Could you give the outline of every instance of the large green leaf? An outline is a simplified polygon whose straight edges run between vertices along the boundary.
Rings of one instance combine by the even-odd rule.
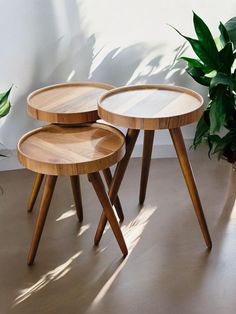
[[[208,27],[202,19],[194,12],[193,13],[193,21],[195,29],[195,31],[199,40],[199,41],[204,49],[205,53],[209,54],[211,57],[211,62],[213,61],[212,65],[213,64],[215,63],[217,65],[219,64],[219,60],[218,51],[215,42],[211,33]]]
[[[173,27],[179,35],[186,39],[190,44],[192,48],[201,61],[206,64],[206,66],[210,68],[210,70],[217,70],[219,67],[219,58],[215,59],[212,54],[210,50],[207,49],[209,48],[205,46],[205,43],[203,43],[200,41],[196,39],[191,38],[184,35],[179,31],[175,28]]]
[[[229,35],[229,37],[232,42],[234,46],[234,49],[236,49],[236,17],[231,18],[229,21],[228,20],[225,24],[225,28],[226,28]]]
[[[215,148],[217,144],[221,141],[221,139],[219,135],[210,135],[209,133],[208,138],[208,144],[209,148],[208,153],[208,157],[211,158],[212,150],[214,154],[215,151],[214,148]]]
[[[224,102],[223,90],[222,89],[219,93],[218,91],[218,97],[217,97],[211,101],[210,105],[209,103],[210,109],[210,114],[209,112],[210,122],[210,133],[213,134],[216,132],[219,132],[221,128],[224,124],[226,116],[226,110]]]
[[[232,89],[236,94],[236,68],[232,76]]]
[[[184,57],[179,58],[187,62],[188,63],[188,67],[199,68],[206,74],[210,73],[212,70],[209,68],[203,63],[199,60],[197,59],[186,57],[182,56]]]
[[[199,68],[189,67],[186,70],[186,71],[194,80],[200,84],[205,86],[209,86],[211,81],[211,78],[205,77],[205,73]]]
[[[223,85],[230,86],[231,82],[231,76],[228,75],[224,73],[220,72],[218,72],[214,78],[212,78],[211,82],[210,87],[213,88],[219,85]]]
[[[0,96],[0,118],[1,118],[8,114],[10,110],[11,106],[11,104],[8,98],[12,88],[12,85],[9,90],[5,93],[1,93]]]
[[[205,141],[207,133],[208,133],[209,129],[209,110],[206,110],[203,114],[202,116],[198,122],[196,129],[195,135],[194,139],[193,144],[195,148],[201,143]]]
[[[235,57],[233,53],[233,47],[231,42],[230,42],[225,45],[225,46],[222,50],[221,49],[219,53],[220,63],[220,71],[222,72],[226,72],[230,74],[231,73],[231,69],[235,59]]]
[[[179,59],[181,59],[187,62],[189,66],[196,67],[194,68],[199,68],[203,69],[204,68],[204,64],[199,61],[199,60],[187,57],[182,57]]]
[[[225,46],[230,40],[228,32],[225,26],[220,22],[219,28],[220,32],[221,36],[220,34],[220,39],[223,45]]]

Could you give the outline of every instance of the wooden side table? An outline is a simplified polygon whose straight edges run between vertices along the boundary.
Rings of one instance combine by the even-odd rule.
[[[58,176],[77,176],[80,174],[88,174],[89,180],[92,184],[103,208],[104,214],[109,221],[114,234],[124,256],[126,256],[128,252],[123,236],[116,218],[113,212],[111,204],[99,173],[100,170],[108,168],[121,160],[125,153],[125,139],[123,134],[118,130],[110,126],[99,123],[83,124],[79,126],[64,127],[52,125],[46,126],[32,131],[24,135],[20,140],[18,144],[18,157],[20,162],[28,169],[46,175],[45,184],[33,234],[31,245],[28,257],[28,264],[31,265],[34,261],[46,219],[56,182]]]
[[[99,118],[97,108],[97,100],[105,91],[113,89],[113,86],[105,83],[87,82],[79,82],[77,83],[68,83],[49,86],[36,90],[29,95],[27,99],[27,111],[30,116],[36,119],[50,123],[68,126],[69,125],[76,125],[88,122],[94,122]],[[71,182],[78,218],[81,223],[83,219],[82,198],[81,193],[79,176],[70,176]],[[31,212],[35,203],[39,191],[44,178],[44,174],[38,173],[36,176],[28,203],[28,211]],[[120,220],[123,221],[124,218],[122,209],[118,196],[114,203],[116,210]],[[104,169],[103,173],[108,186],[111,182],[112,177],[110,169]]]
[[[49,86],[36,90],[29,95],[27,99],[27,111],[29,115],[36,119],[50,123],[65,124],[76,124],[89,122],[93,122],[99,119],[97,108],[97,100],[103,93],[114,88],[113,86],[105,83],[85,82],[80,82],[76,83],[68,83]]]
[[[98,102],[98,111],[101,118],[106,121],[114,125],[128,128],[126,139],[126,152],[125,156],[118,164],[110,187],[109,194],[111,201],[113,202],[117,194],[132,152],[140,130],[144,130],[145,134],[144,139],[141,179],[140,194],[139,201],[143,204],[145,197],[147,184],[154,136],[154,131],[158,129],[168,129],[170,133],[179,161],[183,174],[198,220],[205,241],[208,248],[212,248],[212,244],[205,218],[186,150],[180,127],[195,122],[201,117],[203,109],[203,100],[201,96],[195,92],[189,89],[181,87],[165,85],[139,85],[117,88],[109,91],[102,95]],[[95,244],[98,244],[106,224],[106,216],[102,214],[95,238]]]

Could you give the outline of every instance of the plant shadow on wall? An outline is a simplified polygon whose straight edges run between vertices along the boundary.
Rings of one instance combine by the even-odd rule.
[[[176,54],[185,51],[185,46],[178,47],[172,51],[167,49],[165,43],[160,43],[156,45],[141,42],[128,46],[123,47],[119,46],[115,47],[109,42],[105,42],[99,50],[96,48],[100,46],[100,38],[95,34],[88,36],[86,34],[86,28],[87,22],[86,17],[81,15],[79,6],[76,1],[69,1],[65,3],[64,14],[64,18],[67,22],[68,28],[64,35],[46,47],[47,60],[58,60],[52,71],[45,76],[39,66],[36,71],[41,79],[38,85],[47,85],[65,81],[70,82],[87,80],[105,82],[117,86],[136,84],[161,84],[165,83],[189,86],[189,79],[184,70],[184,62],[180,60],[173,63],[172,62]],[[67,41],[68,44],[62,59],[60,56],[61,45],[63,45],[63,41]],[[45,63],[45,59],[42,54],[37,57],[36,63],[40,65]],[[198,89],[198,85],[194,85],[195,89]]]
[[[116,86],[136,84],[153,83],[159,84],[168,83],[189,86],[189,78],[183,70],[183,61],[179,61],[173,64],[170,64],[180,46],[173,51],[168,50],[164,43],[160,43],[156,45],[141,42],[125,47],[115,47],[109,42],[105,42],[100,50],[96,49],[100,46],[100,38],[95,33],[88,36],[86,31],[87,21],[86,16],[81,15],[80,7],[77,1],[70,0],[62,3],[59,17],[57,10],[59,5],[54,5],[53,1],[48,1],[46,5],[48,9],[43,11],[43,17],[40,12],[35,17],[35,23],[40,25],[40,32],[37,36],[37,42],[44,42],[44,45],[37,46],[37,48],[34,59],[34,66],[32,72],[28,73],[30,85],[25,93],[23,93],[17,103],[24,103],[29,92],[44,86],[64,82],[83,81],[88,80],[106,82]],[[23,114],[22,106],[15,106],[14,115],[9,119],[14,119],[16,115]],[[36,121],[31,120],[31,127],[36,125]],[[42,17],[45,23],[41,23]],[[23,131],[27,131],[26,126]],[[50,20],[50,24],[46,21]]]
[[[195,148],[202,143],[207,143],[209,147],[209,157],[213,154],[217,153],[219,158],[225,159],[231,163],[235,163],[236,159],[236,48],[236,17],[229,20],[226,24],[220,23],[219,27],[220,35],[218,39],[214,39],[208,27],[205,23],[197,14],[193,13],[193,21],[196,34],[198,39],[194,39],[181,34],[177,29],[176,31],[189,42],[198,59],[186,57],[181,57],[188,65],[186,71],[196,82],[207,87],[209,91],[209,102],[197,126],[194,141]]]

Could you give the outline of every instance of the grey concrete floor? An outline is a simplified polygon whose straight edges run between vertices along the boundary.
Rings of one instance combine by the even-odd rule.
[[[125,214],[125,219],[122,228],[130,252],[126,259],[122,259],[121,253],[110,229],[107,229],[98,248],[93,248],[93,239],[101,210],[96,196],[86,178],[82,176],[82,185],[84,209],[84,222],[79,225],[75,214],[69,178],[59,178],[35,262],[32,267],[27,267],[26,260],[37,210],[38,200],[33,214],[26,213],[26,205],[34,177],[33,173],[23,170],[0,172],[0,182],[3,192],[0,196],[0,313],[35,313],[97,313],[122,313],[203,314],[235,313],[236,303],[236,212],[235,204],[236,175],[225,161],[208,160],[206,152],[201,150],[190,154],[192,164],[213,243],[213,248],[210,253],[206,249],[182,175],[180,171],[177,159],[158,159],[152,161],[146,201],[142,209],[138,205],[138,197],[141,159],[132,159],[121,187],[120,196]]]

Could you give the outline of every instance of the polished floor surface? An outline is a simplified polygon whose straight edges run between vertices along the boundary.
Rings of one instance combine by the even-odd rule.
[[[132,159],[121,188],[120,195],[125,213],[125,220],[122,228],[130,252],[126,259],[122,260],[121,253],[110,229],[107,229],[98,248],[93,248],[93,238],[101,209],[92,188],[84,176],[82,180],[84,210],[84,222],[79,225],[75,214],[69,178],[59,178],[39,248],[35,263],[31,268],[26,265],[26,259],[37,209],[31,214],[26,213],[26,203],[34,177],[31,172],[24,170],[0,172],[0,277],[0,314],[14,313],[31,314],[46,313],[68,314],[81,313],[112,314],[121,313],[204,314],[235,313],[236,309],[236,206],[234,207],[236,187],[236,174],[227,163],[208,160],[205,152],[190,153],[192,164],[213,242],[212,252],[207,251],[194,212],[193,208],[176,159],[158,159],[152,161],[146,201],[142,209],[137,205],[140,173],[140,159]]]

